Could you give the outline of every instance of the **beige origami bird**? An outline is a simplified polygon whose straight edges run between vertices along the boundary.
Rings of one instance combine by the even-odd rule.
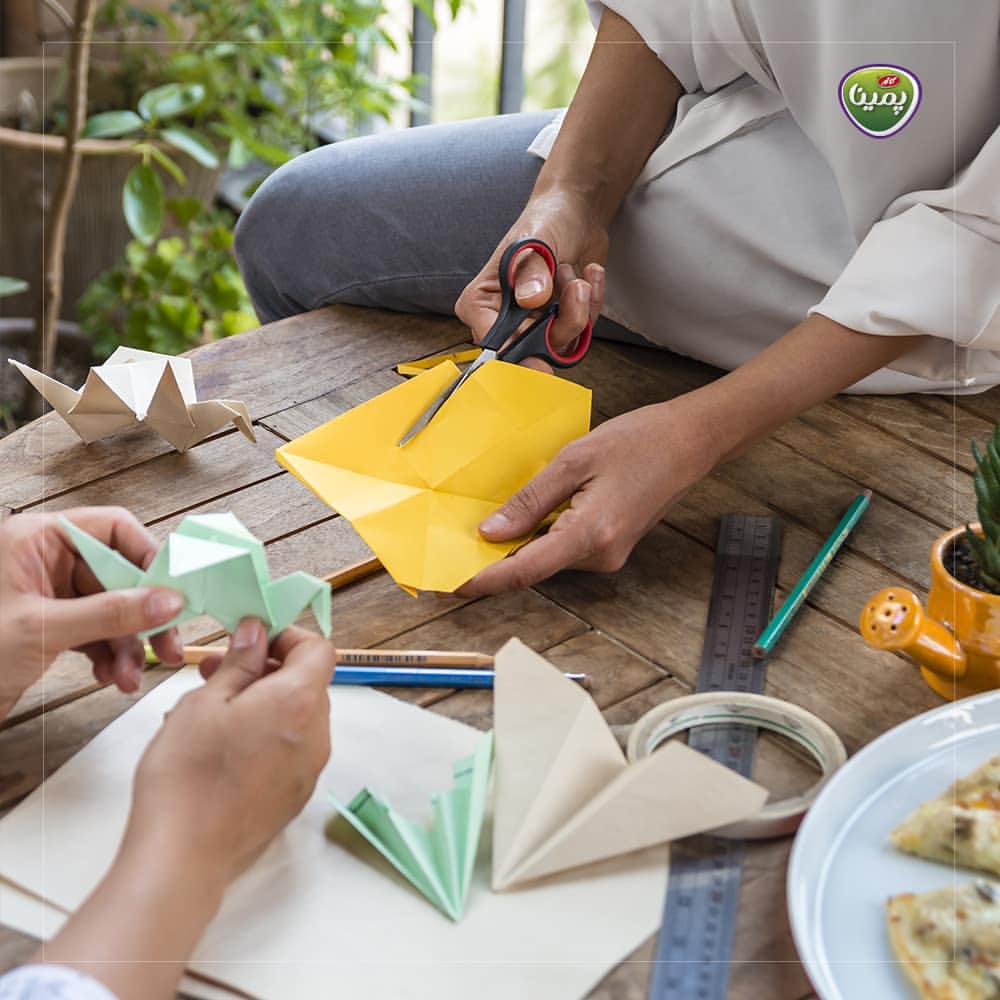
[[[234,400],[197,401],[192,365],[189,359],[119,346],[104,364],[91,368],[83,388],[75,390],[13,359],[8,359],[86,443],[140,424],[146,424],[182,452],[229,423],[233,423],[249,440],[257,441],[245,403]]]

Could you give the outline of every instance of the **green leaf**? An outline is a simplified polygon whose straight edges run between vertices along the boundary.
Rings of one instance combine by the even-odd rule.
[[[238,170],[248,165],[253,160],[253,153],[240,138],[234,138],[230,142],[227,157],[229,166]]]
[[[82,138],[108,138],[124,136],[142,129],[144,123],[141,117],[131,110],[104,112],[91,116],[87,121],[82,132]]]
[[[201,203],[198,199],[191,197],[168,199],[166,203],[167,210],[181,226],[187,226],[198,216],[202,209]]]
[[[992,479],[1000,484],[1000,452],[998,452],[997,446],[992,438],[987,440],[986,445],[986,454],[987,462],[993,475]]]
[[[205,88],[199,83],[171,83],[153,89],[144,94],[138,101],[139,114],[147,120],[172,118],[192,110],[205,98]]]
[[[127,176],[123,190],[123,211],[130,230],[136,238],[147,245],[152,243],[158,234],[162,225],[164,212],[164,192],[162,182],[154,169],[149,164],[141,163],[132,168]]]
[[[998,479],[997,471],[992,466],[988,458],[982,454],[973,440],[971,448],[977,467],[978,473],[982,478],[987,489],[988,495],[992,498],[1000,497],[1000,479]]]
[[[980,522],[984,533],[994,549],[997,549],[1000,542],[1000,525],[990,514],[980,510],[979,512]]]
[[[0,298],[19,294],[29,289],[29,283],[21,279],[9,277],[0,276]]]
[[[208,139],[181,125],[173,125],[161,130],[160,134],[163,140],[185,153],[204,167],[211,169],[218,167],[219,160]]]
[[[178,184],[182,186],[186,185],[186,177],[178,164],[161,150],[154,146],[150,146],[150,152],[153,157],[175,180]]]

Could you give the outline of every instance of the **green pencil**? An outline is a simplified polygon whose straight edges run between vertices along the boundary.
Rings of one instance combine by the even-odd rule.
[[[870,502],[872,490],[865,490],[853,502],[829,538],[811,562],[776,614],[758,638],[751,652],[755,658],[762,659],[768,655],[790,621],[820,578],[858,521]]]

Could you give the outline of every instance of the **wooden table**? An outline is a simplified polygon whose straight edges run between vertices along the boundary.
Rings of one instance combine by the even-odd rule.
[[[890,727],[939,703],[906,659],[866,648],[854,627],[865,598],[894,580],[926,592],[929,542],[944,529],[975,512],[967,440],[985,437],[1000,414],[1000,393],[958,399],[927,397],[842,397],[815,408],[692,489],[642,541],[623,570],[609,577],[568,572],[525,592],[475,601],[408,597],[383,573],[333,594],[336,640],[344,646],[494,650],[515,634],[565,669],[586,671],[594,678],[594,696],[612,723],[627,723],[664,699],[691,691],[699,662],[719,517],[726,512],[782,515],[786,524],[779,588],[783,597],[863,485],[876,491],[871,507],[770,660],[767,693],[796,702],[829,721],[852,752]],[[256,448],[231,430],[178,455],[157,434],[140,429],[85,447],[54,413],[0,441],[0,503],[5,513],[111,503],[126,505],[162,539],[188,513],[230,509],[265,543],[274,575],[301,569],[321,576],[365,557],[368,551],[352,529],[274,462],[273,448],[398,382],[393,363],[449,349],[464,340],[463,329],[453,320],[338,308],[306,314],[195,351],[199,396],[244,399],[259,436]],[[19,703],[0,731],[0,812],[11,807],[135,700],[94,684],[84,658],[68,654]],[[730,997],[792,1000],[811,995],[789,934],[784,897],[789,840],[750,845],[743,880]],[[571,376],[594,389],[595,421],[676,395],[716,377],[716,371],[668,353],[601,342]],[[786,746],[764,737],[758,755],[757,777],[779,794],[803,787],[814,778],[809,767]],[[491,725],[491,700],[487,692],[403,691],[400,695],[484,729]],[[645,997],[653,948],[650,940],[604,980],[592,994],[605,1000]],[[0,969],[27,959],[35,944],[22,935],[0,928]],[[221,633],[202,618],[185,625],[185,641],[206,641]],[[168,673],[160,668],[146,672],[144,692]]]

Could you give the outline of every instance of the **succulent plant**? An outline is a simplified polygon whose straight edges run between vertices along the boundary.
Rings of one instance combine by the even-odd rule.
[[[1000,423],[985,444],[985,455],[973,441],[972,452],[977,466],[974,476],[974,485],[977,501],[977,511],[983,534],[978,536],[967,523],[965,535],[972,553],[986,582],[1000,591]]]

